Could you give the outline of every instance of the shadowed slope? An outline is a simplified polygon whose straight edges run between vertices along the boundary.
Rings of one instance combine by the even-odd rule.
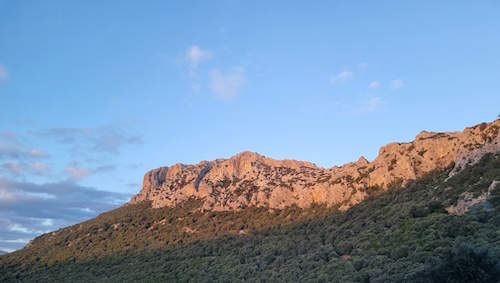
[[[40,237],[28,248],[0,258],[0,280],[59,282],[120,281],[190,281],[197,282],[220,281],[273,281],[394,282],[495,282],[499,275],[498,262],[500,255],[500,235],[497,230],[500,225],[500,186],[494,185],[500,178],[500,156],[488,154],[476,165],[470,166],[446,181],[449,170],[434,173],[403,188],[394,187],[385,192],[376,190],[366,200],[344,212],[329,210],[323,207],[301,209],[269,210],[256,207],[249,216],[243,212],[209,212],[206,219],[196,219],[191,209],[196,206],[196,201],[186,203],[186,207],[175,210],[149,208],[140,204],[126,206],[87,222],[63,229],[50,238],[50,234]],[[169,231],[179,231],[185,225],[182,241],[154,248],[138,244],[149,234],[148,241],[160,236],[171,237],[169,233],[162,234],[163,229],[154,224],[154,213],[161,214]],[[488,197],[471,207],[461,216],[448,213],[445,208],[456,205],[468,194],[477,197],[488,192]],[[102,244],[123,246],[138,245],[132,249],[98,254],[84,253],[84,250],[96,252],[102,248]],[[196,237],[196,231],[203,228],[206,222],[215,230],[214,237],[201,239]],[[279,224],[290,218],[305,214],[311,215],[288,225]],[[82,244],[73,251],[86,254],[83,258],[77,254],[72,258],[66,255],[76,243]],[[121,221],[125,230],[115,233],[111,224]],[[75,241],[75,230],[85,236]],[[53,253],[47,258],[43,258],[45,253]],[[122,234],[129,235],[130,239],[123,238]]]

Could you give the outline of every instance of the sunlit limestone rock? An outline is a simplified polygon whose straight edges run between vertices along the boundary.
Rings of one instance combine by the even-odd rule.
[[[263,206],[271,208],[283,208],[289,206],[307,207],[314,203],[336,206],[345,209],[362,201],[369,193],[369,189],[376,188],[385,189],[393,183],[407,183],[435,170],[442,170],[455,165],[450,175],[456,174],[465,166],[476,162],[486,153],[500,151],[500,119],[490,123],[485,123],[466,129],[462,132],[451,132],[437,133],[424,131],[417,135],[414,141],[406,143],[391,143],[380,148],[378,156],[371,163],[361,156],[358,161],[346,164],[340,167],[323,168],[309,162],[290,160],[276,160],[251,152],[242,152],[228,159],[219,159],[212,161],[204,161],[195,165],[178,164],[149,171],[145,174],[141,192],[131,199],[130,204],[145,200],[152,200],[152,207],[174,206],[190,198],[203,199],[203,210],[231,210],[240,209],[250,206]]]

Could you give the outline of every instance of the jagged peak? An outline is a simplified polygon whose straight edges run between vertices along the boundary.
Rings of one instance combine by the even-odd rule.
[[[248,151],[242,151],[231,157],[230,159],[247,158],[255,158],[264,157],[264,156],[257,153],[258,152]]]
[[[436,132],[428,131],[424,130],[422,131],[415,136],[415,140],[417,140],[424,139],[436,134]]]
[[[248,161],[260,161],[268,165],[275,166],[279,166],[283,165],[288,166],[301,166],[314,167],[318,167],[317,165],[311,162],[291,159],[275,159],[267,157],[256,152],[248,151],[242,151],[229,159],[229,160]]]
[[[363,165],[368,165],[370,163],[364,156],[360,156],[360,157],[357,161],[358,164]]]
[[[229,161],[232,161],[238,163],[249,163],[257,161],[260,161],[267,158],[255,152],[249,151],[243,151],[229,158]]]

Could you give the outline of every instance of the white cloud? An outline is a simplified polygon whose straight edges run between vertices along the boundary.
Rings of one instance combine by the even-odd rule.
[[[339,73],[334,75],[330,78],[330,82],[334,84],[338,83],[342,83],[348,80],[352,79],[353,75],[354,74],[350,71],[343,71]]]
[[[196,65],[207,59],[211,58],[211,52],[206,50],[201,49],[198,45],[193,45],[186,50],[186,57],[189,62]]]
[[[5,66],[0,64],[0,82],[8,79],[9,77],[7,70]]]
[[[199,67],[200,63],[207,60],[212,57],[211,51],[205,50],[196,45],[194,45],[187,48],[185,52],[185,60],[188,66],[188,75],[192,85],[192,89],[194,93],[198,93],[201,88],[200,84],[198,80]]]
[[[233,98],[238,96],[244,84],[246,83],[245,71],[242,67],[233,68],[230,72],[223,74],[219,70],[215,69],[211,71],[211,78],[210,87],[213,92],[218,96],[224,99],[228,99]]]
[[[15,249],[9,248],[4,247],[0,246],[0,251],[3,251],[9,253],[15,251]]]
[[[54,224],[54,220],[50,218],[44,218],[42,222],[41,223],[42,226],[53,226]]]
[[[394,91],[395,90],[399,89],[405,86],[405,84],[403,80],[397,79],[396,80],[392,80],[391,83],[391,87]]]
[[[26,234],[33,233],[34,231],[27,228],[22,225],[17,223],[12,223],[8,228],[8,230],[15,232],[25,233]]]
[[[380,87],[381,83],[378,81],[374,81],[370,83],[368,87],[371,89],[375,89],[379,87]]]
[[[87,207],[83,208],[79,208],[80,211],[88,213],[93,213],[95,212],[91,209]]]
[[[31,240],[29,239],[13,239],[11,240],[0,240],[0,242],[11,243],[17,243],[24,244],[29,242]]]
[[[199,46],[195,45],[188,47],[185,53],[185,58],[189,65],[189,76],[191,77],[195,77],[197,76],[198,68],[199,64],[204,61],[209,59],[213,56],[212,55],[210,51],[201,49]]]

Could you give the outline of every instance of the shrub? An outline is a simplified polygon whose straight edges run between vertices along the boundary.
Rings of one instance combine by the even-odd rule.
[[[465,282],[472,283],[477,282],[490,283],[496,283],[500,276],[500,267],[498,259],[493,256],[489,253],[488,249],[475,247],[465,243],[458,243],[444,254],[440,261],[428,263],[423,275],[421,274],[422,279],[428,279],[432,282]]]

